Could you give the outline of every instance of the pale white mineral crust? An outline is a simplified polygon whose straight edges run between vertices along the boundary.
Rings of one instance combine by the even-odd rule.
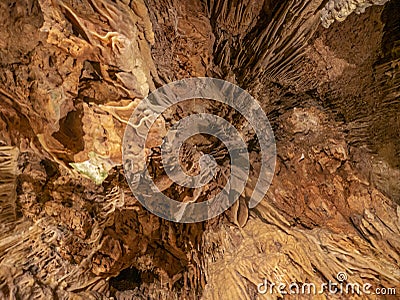
[[[375,5],[384,5],[389,0],[330,0],[321,11],[321,20],[322,24],[325,28],[329,28],[329,27],[335,20],[341,22],[345,20],[350,14],[354,12],[357,14],[364,13],[366,8]]]

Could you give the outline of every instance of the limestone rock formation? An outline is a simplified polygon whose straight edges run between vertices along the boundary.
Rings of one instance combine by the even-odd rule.
[[[385,288],[400,291],[400,114],[400,42],[399,1],[247,0],[5,0],[0,2],[0,272],[0,299],[381,299],[395,297],[361,293],[323,293],[289,295],[279,291],[261,293],[257,287],[265,282],[303,285],[342,281],[362,285],[370,284],[373,290]],[[277,144],[277,163],[273,182],[262,202],[250,210],[248,201],[260,172],[260,149],[254,132],[234,110],[212,101],[193,99],[169,109],[152,129],[145,156],[136,158],[147,161],[157,186],[167,195],[182,202],[205,201],[220,191],[229,175],[229,158],[224,144],[210,136],[194,136],[181,150],[182,165],[189,174],[198,174],[200,153],[213,154],[219,166],[218,176],[201,191],[193,191],[176,184],[165,174],[160,157],[160,146],[168,129],[181,119],[195,113],[210,113],[224,118],[237,127],[247,142],[251,164],[249,180],[239,200],[222,215],[201,223],[183,224],[166,221],[147,211],[133,196],[124,176],[122,165],[122,145],[124,133],[132,112],[149,93],[169,82],[190,77],[213,77],[227,80],[245,89],[258,101],[270,120]]]

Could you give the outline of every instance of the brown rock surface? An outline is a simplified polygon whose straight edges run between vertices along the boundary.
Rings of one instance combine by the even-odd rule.
[[[400,160],[399,1],[341,1],[303,0],[299,1],[199,0],[144,1],[110,0],[5,0],[0,3],[0,250],[0,299],[263,299],[396,299],[389,296],[357,294],[286,295],[277,293],[257,293],[257,285],[265,280],[272,282],[321,284],[336,280],[337,273],[344,272],[352,283],[370,283],[373,288],[396,288],[400,294],[400,183]],[[255,135],[235,112],[212,101],[190,100],[169,109],[152,129],[144,154],[136,159],[147,160],[157,185],[167,195],[184,202],[208,200],[220,191],[229,175],[229,160],[225,147],[213,137],[197,136],[184,146],[181,155],[182,165],[190,175],[200,171],[197,163],[200,153],[213,153],[219,165],[218,176],[201,191],[194,192],[172,182],[161,167],[159,147],[167,130],[180,119],[192,113],[206,112],[216,114],[233,123],[245,135],[251,161],[250,178],[240,199],[223,215],[202,223],[182,224],[166,221],[148,212],[132,195],[123,174],[121,148],[124,132],[131,114],[143,98],[158,87],[175,80],[194,76],[210,76],[227,80],[244,88],[258,101],[267,114],[273,127],[277,144],[277,163],[273,182],[263,201],[251,210],[247,204],[260,170],[260,152]]]

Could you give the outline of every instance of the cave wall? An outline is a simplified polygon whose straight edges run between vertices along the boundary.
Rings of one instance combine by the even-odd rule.
[[[0,298],[73,299],[107,299],[112,296],[122,299],[160,298],[165,299],[256,299],[257,285],[263,279],[319,283],[334,278],[338,272],[346,272],[354,282],[368,282],[377,287],[399,287],[399,200],[399,100],[398,1],[390,1],[383,6],[368,7],[363,14],[346,12],[345,20],[332,13],[325,15],[334,1],[164,1],[90,1],[9,0],[1,2],[0,95],[0,181],[2,209],[0,213]],[[225,79],[248,90],[267,113],[275,132],[278,155],[274,181],[264,200],[255,209],[248,209],[247,201],[254,185],[249,185],[239,201],[223,215],[203,223],[178,224],[163,220],[146,211],[133,196],[124,178],[121,151],[122,137],[130,115],[141,100],[158,87],[175,80],[195,76],[210,76]],[[207,111],[234,120],[233,113],[213,103],[189,102],[169,112],[155,130],[164,132],[170,122],[196,112]],[[160,183],[173,195],[189,196],[162,176],[156,155],[149,159]],[[258,150],[256,146],[249,153],[253,163],[251,177],[258,177]],[[209,197],[218,191],[218,182],[210,187]],[[382,4],[386,1],[358,1],[365,4]],[[254,133],[249,132],[248,140],[252,142]]]

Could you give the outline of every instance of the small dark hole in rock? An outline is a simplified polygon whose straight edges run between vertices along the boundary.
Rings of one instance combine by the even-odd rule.
[[[139,286],[140,285],[142,281],[141,276],[141,272],[137,269],[133,267],[132,268],[128,268],[121,271],[119,275],[115,277],[110,279],[110,286],[114,288],[119,291],[132,290]]]

